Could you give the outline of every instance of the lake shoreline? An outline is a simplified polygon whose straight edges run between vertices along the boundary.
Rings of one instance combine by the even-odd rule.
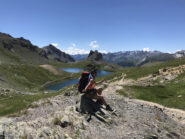
[[[70,78],[65,79],[67,80],[62,80],[62,83],[61,80],[53,81],[49,82],[44,84],[43,88],[45,88],[45,90],[50,91],[58,91],[63,88],[68,86],[73,85],[78,83],[78,78],[72,77]],[[81,70],[82,71],[84,70],[81,68],[61,68],[59,69],[63,70],[67,72],[70,72],[76,74],[80,74]],[[103,70],[99,70],[101,71],[98,71],[98,73],[97,77],[101,77],[111,74],[112,72],[107,71]],[[71,72],[72,71],[74,72]]]

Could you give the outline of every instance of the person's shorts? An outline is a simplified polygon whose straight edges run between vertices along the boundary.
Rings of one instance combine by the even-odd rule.
[[[91,98],[95,98],[93,97],[97,95],[97,90],[95,89],[90,89],[86,91],[86,97]]]

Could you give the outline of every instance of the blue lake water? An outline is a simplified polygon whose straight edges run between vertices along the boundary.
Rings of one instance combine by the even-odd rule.
[[[70,80],[59,83],[52,85],[46,88],[48,91],[57,91],[65,87],[70,85],[77,84],[79,79],[72,79],[74,80]]]
[[[60,69],[67,72],[76,73],[77,73],[83,70],[82,68],[62,68]]]
[[[80,79],[73,79],[71,80],[70,80],[59,83],[52,85],[46,88],[46,90],[51,91],[57,91],[65,87],[70,85],[77,84],[79,80]],[[102,70],[97,72],[97,77],[100,77],[105,76],[112,73],[113,72],[109,72],[107,71]],[[70,70],[71,72],[71,67]],[[79,69],[78,67],[77,69]],[[69,72],[68,70],[67,72]]]

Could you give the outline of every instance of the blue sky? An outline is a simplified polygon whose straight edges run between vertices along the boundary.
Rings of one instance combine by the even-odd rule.
[[[134,50],[157,50],[165,52],[174,52],[178,50],[185,49],[185,0],[1,0],[0,17],[0,32],[8,33],[14,37],[23,37],[30,40],[34,44],[40,47],[42,47],[52,43],[62,50],[72,54],[77,53],[82,53],[87,52],[92,49],[96,49],[100,51],[112,52]]]

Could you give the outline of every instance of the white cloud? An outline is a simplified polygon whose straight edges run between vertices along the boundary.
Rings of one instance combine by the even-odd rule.
[[[97,42],[98,41],[91,41],[89,45],[91,47],[95,49],[95,48],[99,48],[99,46]]]
[[[108,52],[104,50],[101,50],[98,52],[102,53],[107,54]]]
[[[52,43],[50,44],[56,47],[60,46],[57,44],[59,43]]]
[[[77,48],[75,43],[72,43],[70,47],[66,48],[68,49],[63,52],[73,55],[80,54],[89,54],[89,50],[86,50]]]
[[[150,48],[143,48],[143,51],[145,51],[149,52],[150,50]]]
[[[66,53],[71,54],[69,55],[83,54],[89,54],[90,50],[88,50],[77,48],[77,45],[75,43],[71,43],[71,45],[65,50],[63,51]],[[93,47],[94,48],[98,48],[99,47],[97,43],[97,41],[93,41],[91,42],[90,42],[89,46]],[[98,50],[99,52],[107,54],[108,52],[104,50]]]
[[[87,50],[82,49],[71,47],[70,47],[66,50],[65,51],[65,52],[72,55],[81,54],[88,54],[90,52]]]

